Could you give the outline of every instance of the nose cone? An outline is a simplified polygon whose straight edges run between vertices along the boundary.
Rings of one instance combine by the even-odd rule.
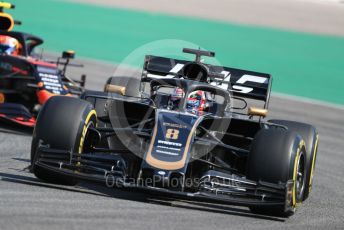
[[[179,113],[168,111],[158,111],[157,118],[149,148],[146,154],[144,163],[156,169],[167,170],[171,171],[185,168],[190,156],[189,157],[190,148],[193,142],[193,139],[196,128],[202,118],[191,114],[183,113]]]

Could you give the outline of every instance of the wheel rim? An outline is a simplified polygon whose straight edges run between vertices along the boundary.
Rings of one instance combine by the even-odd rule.
[[[295,184],[296,182],[296,195],[298,200],[302,200],[304,190],[305,186],[305,169],[304,158],[304,154],[305,153],[301,152],[298,161],[297,166],[296,179]]]

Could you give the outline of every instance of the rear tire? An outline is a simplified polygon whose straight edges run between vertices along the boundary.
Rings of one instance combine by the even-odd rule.
[[[70,177],[58,174],[58,173],[50,171],[35,165],[35,160],[39,157],[36,152],[39,143],[48,144],[50,148],[55,148],[61,150],[66,150],[81,153],[83,152],[87,131],[90,126],[96,126],[97,119],[95,110],[91,104],[78,98],[55,96],[47,101],[42,108],[38,116],[36,125],[33,134],[31,149],[31,168],[36,177],[43,180],[51,183],[69,185],[75,185],[78,181],[74,178]]]
[[[317,152],[318,146],[318,134],[315,128],[311,125],[303,123],[291,121],[281,120],[269,120],[269,122],[285,126],[291,131],[295,131],[297,133],[302,137],[305,142],[306,148],[306,186],[305,188],[303,200],[307,199],[311,190],[313,178]]]
[[[292,180],[296,181],[294,186],[292,203],[293,211],[285,211],[285,206],[263,207],[250,207],[250,210],[254,213],[278,216],[289,216],[294,214],[296,207],[302,202],[305,185],[305,144],[300,135],[296,133],[281,129],[276,129],[261,129],[256,135],[252,143],[247,165],[248,167],[247,178],[256,181],[260,180],[272,183],[287,182],[288,180]]]

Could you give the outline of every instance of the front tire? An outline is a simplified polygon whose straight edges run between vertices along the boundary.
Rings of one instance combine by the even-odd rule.
[[[286,211],[284,206],[272,207],[250,207],[250,210],[254,213],[281,216],[289,216],[294,214],[296,208],[302,201],[305,188],[305,143],[301,137],[297,133],[277,128],[272,128],[270,129],[263,129],[258,132],[252,143],[248,159],[248,167],[247,178],[256,181],[262,180],[263,181],[273,183],[285,183],[289,180],[294,180],[294,187],[292,193],[292,211]]]
[[[38,156],[36,151],[40,142],[41,143],[47,145],[51,148],[70,151],[81,154],[83,151],[88,128],[96,125],[97,120],[96,113],[91,104],[78,98],[55,96],[50,99],[45,103],[38,116],[36,125],[33,134],[31,149],[31,169],[37,178],[38,178],[51,183],[69,185],[75,185],[78,181],[74,178],[58,174],[58,173],[49,171],[34,164]]]
[[[311,190],[316,160],[318,145],[319,137],[318,139],[318,134],[315,128],[311,125],[303,123],[293,121],[281,120],[269,120],[269,122],[285,126],[291,131],[295,131],[297,133],[302,137],[305,142],[306,148],[306,185],[304,193],[303,200],[307,199]]]

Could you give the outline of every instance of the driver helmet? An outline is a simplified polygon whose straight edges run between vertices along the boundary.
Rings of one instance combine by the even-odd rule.
[[[20,53],[21,46],[18,40],[12,37],[4,35],[0,35],[0,51],[1,53],[5,53],[9,55],[19,55]]]
[[[188,110],[195,111],[204,111],[207,107],[207,100],[205,94],[205,92],[200,90],[198,90],[191,93],[190,94],[187,100],[187,104],[186,106]]]

